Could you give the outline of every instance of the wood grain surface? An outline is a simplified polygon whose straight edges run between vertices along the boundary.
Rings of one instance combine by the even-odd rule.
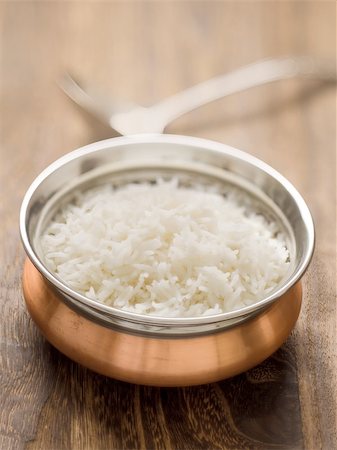
[[[197,387],[173,389],[150,388],[119,382],[96,374],[72,362],[50,346],[41,336],[29,317],[22,300],[21,278],[24,255],[18,232],[18,211],[25,191],[35,176],[54,159],[79,146],[111,135],[110,131],[84,115],[62,95],[55,82],[66,68],[113,97],[127,98],[146,105],[198,82],[264,57],[303,54],[335,58],[336,2],[285,1],[209,2],[95,2],[58,2],[0,1],[0,147],[1,157],[0,226],[1,260],[0,290],[1,300],[0,449],[91,449],[95,450],[116,449],[336,449],[336,283],[335,192],[336,102],[335,86],[312,81],[290,80],[229,97],[185,116],[171,125],[168,132],[210,138],[241,148],[265,160],[291,180],[307,200],[316,221],[317,243],[314,259],[304,280],[305,296],[300,320],[288,341],[277,353],[255,369],[223,382]]]

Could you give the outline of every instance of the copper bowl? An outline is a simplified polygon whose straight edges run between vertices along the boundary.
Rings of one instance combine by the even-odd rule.
[[[259,363],[275,351],[285,340],[296,323],[301,303],[300,280],[310,261],[314,246],[314,227],[307,205],[293,186],[275,170],[250,155],[220,143],[183,136],[159,135],[141,135],[109,139],[83,147],[59,159],[41,173],[28,190],[22,204],[20,216],[20,228],[22,240],[30,261],[26,262],[23,280],[24,294],[28,309],[33,319],[50,342],[61,351],[74,360],[102,374],[135,383],[164,386],[190,385],[211,382],[237,374]],[[286,277],[269,296],[252,305],[228,313],[194,318],[168,318],[149,316],[123,311],[89,299],[68,287],[45,266],[38,240],[47,223],[62,203],[69,201],[75,189],[83,189],[109,181],[119,184],[135,181],[155,179],[158,175],[165,176],[177,175],[187,184],[197,181],[206,185],[230,185],[243,191],[257,210],[276,222],[286,235],[291,259],[291,267]]]

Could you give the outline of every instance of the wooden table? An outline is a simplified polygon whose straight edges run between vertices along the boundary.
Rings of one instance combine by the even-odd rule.
[[[335,422],[336,372],[335,307],[335,179],[336,111],[334,86],[311,81],[286,81],[230,97],[188,115],[168,127],[171,133],[201,136],[230,144],[262,158],[288,177],[304,195],[314,215],[317,229],[316,253],[304,281],[305,295],[300,320],[288,341],[277,353],[255,369],[224,382],[192,388],[162,389],[131,385],[103,377],[73,363],[44,341],[26,311],[21,294],[21,277],[24,255],[18,232],[18,212],[24,192],[35,176],[54,159],[79,146],[111,135],[109,130],[91,121],[67,100],[54,82],[67,68],[110,95],[148,104],[203,80],[263,57],[300,53],[335,58],[335,2],[329,2],[126,2],[5,2],[0,2],[0,72],[1,228],[1,312],[0,449],[177,449],[337,449]]]

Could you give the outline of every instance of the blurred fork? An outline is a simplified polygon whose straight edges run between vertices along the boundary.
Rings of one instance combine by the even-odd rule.
[[[180,116],[208,103],[234,93],[246,90],[253,87],[284,79],[296,77],[307,77],[327,81],[336,81],[336,61],[310,57],[288,57],[282,58],[262,60],[235,70],[227,74],[210,79],[167,98],[149,107],[144,107],[128,101],[115,101],[109,102],[95,94],[93,90],[84,88],[68,72],[64,75],[59,84],[62,89],[74,102],[109,126],[118,134],[125,135],[143,133],[163,133],[167,125]]]

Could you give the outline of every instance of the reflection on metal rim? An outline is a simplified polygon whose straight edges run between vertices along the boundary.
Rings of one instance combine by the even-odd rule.
[[[307,206],[298,192],[283,176],[261,161],[243,152],[220,143],[183,136],[157,135],[140,135],[109,139],[79,149],[59,159],[41,173],[28,190],[22,204],[20,215],[20,228],[23,244],[30,259],[43,276],[61,293],[65,301],[78,311],[107,326],[118,327],[134,332],[176,335],[209,332],[233,326],[263,310],[289,291],[301,277],[309,264],[314,249],[314,231],[312,219]],[[281,223],[288,235],[292,255],[293,269],[287,278],[271,295],[255,304],[230,312],[207,317],[189,318],[168,318],[148,316],[119,310],[92,300],[72,290],[46,268],[38,246],[39,234],[41,229],[53,210],[67,194],[80,185],[85,187],[89,183],[98,182],[105,177],[132,176],[143,176],[146,171],[164,170],[179,171],[187,176],[198,176],[209,182],[225,183],[231,182],[260,200],[260,204]]]

